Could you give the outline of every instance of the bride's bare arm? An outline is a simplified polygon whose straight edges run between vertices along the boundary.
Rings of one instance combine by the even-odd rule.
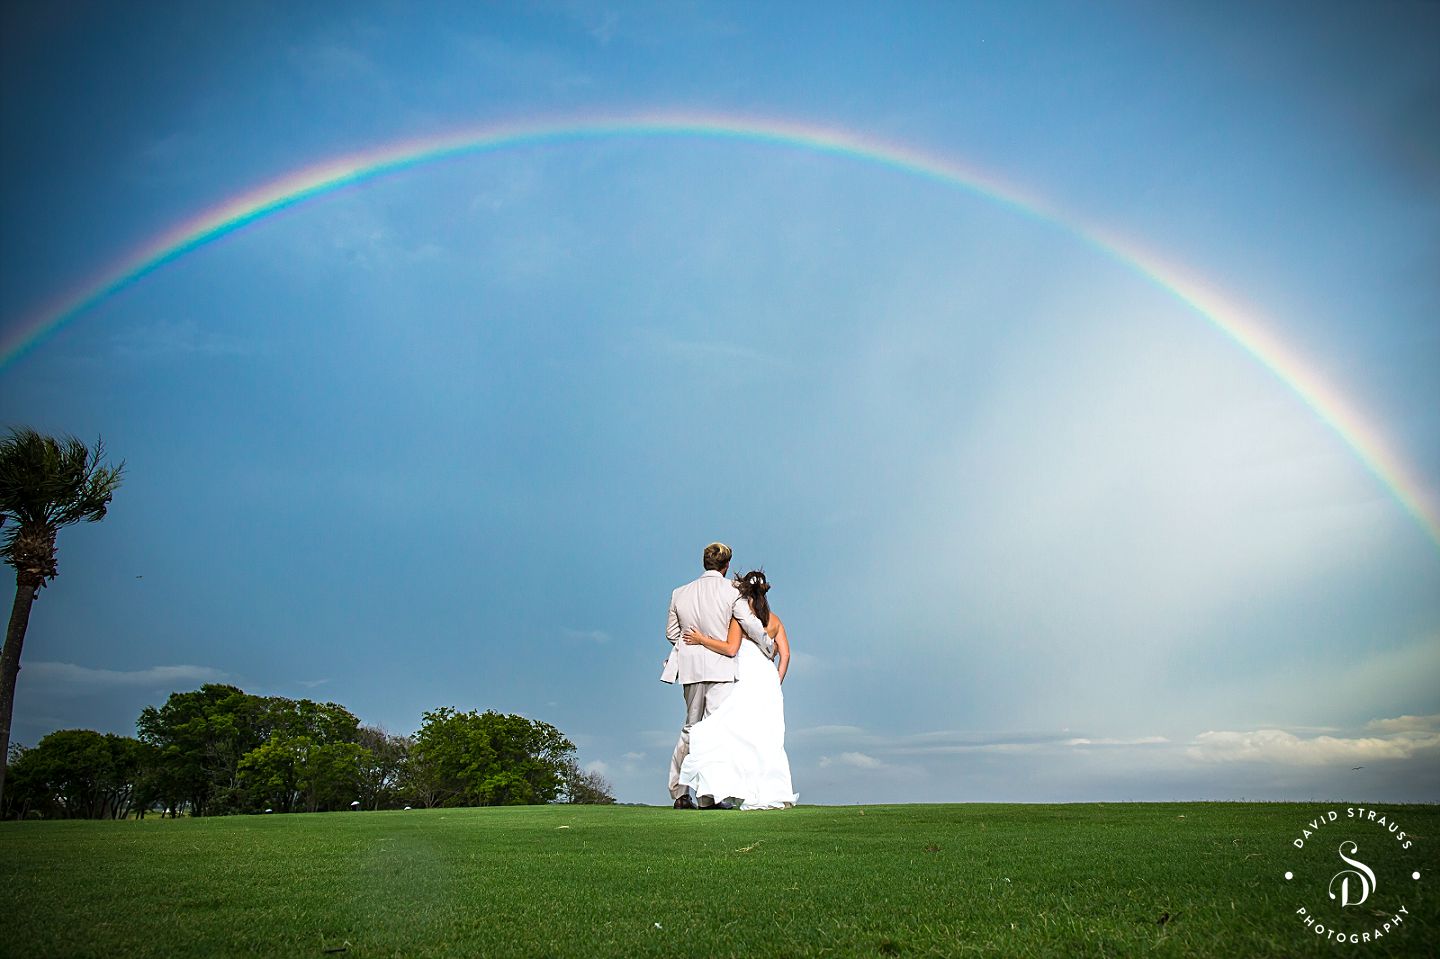
[[[783,684],[787,671],[790,658],[790,647],[784,625],[772,611],[771,618],[779,627],[774,638],[777,654],[777,667],[779,679]]]
[[[690,645],[702,645],[715,652],[732,657],[737,655],[742,639],[741,625],[733,617],[730,622],[726,640],[722,641],[696,630],[692,627],[687,629],[683,637],[685,642]]]

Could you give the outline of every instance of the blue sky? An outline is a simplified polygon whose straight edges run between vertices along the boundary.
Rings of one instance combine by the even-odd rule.
[[[0,31],[0,325],[7,328],[170,227],[279,176],[343,154],[494,123],[667,110],[823,125],[923,150],[1001,177],[1063,211],[1062,223],[880,165],[758,142],[620,138],[524,146],[419,166],[308,201],[196,250],[85,312],[0,371],[0,421],[105,440],[128,474],[106,522],[62,533],[59,576],[34,609],[17,695],[15,739],[75,726],[129,732],[142,706],[213,679],[261,693],[331,699],[396,732],[439,705],[521,712],[559,725],[627,801],[660,802],[682,701],[658,676],[668,591],[698,573],[700,547],[717,537],[769,572],[797,654],[786,688],[790,758],[804,802],[1261,798],[1436,800],[1440,783],[1440,548],[1313,410],[1179,299],[1086,242],[1075,226],[1101,226],[1226,294],[1376,426],[1434,503],[1440,480],[1440,12],[1433,5],[1199,4],[553,4],[455,6],[10,3]]]

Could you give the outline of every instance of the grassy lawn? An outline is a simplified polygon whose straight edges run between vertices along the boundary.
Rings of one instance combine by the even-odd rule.
[[[1439,806],[1387,807],[1417,843],[1411,850],[1358,832],[1363,856],[1384,882],[1370,907],[1379,922],[1401,900],[1410,912],[1402,927],[1374,943],[1340,946],[1306,930],[1295,909],[1339,912],[1325,901],[1326,880],[1340,865],[1326,833],[1324,856],[1301,857],[1290,843],[1307,819],[1338,804],[1180,804],[978,805],[806,807],[780,812],[683,812],[654,808],[559,806],[107,822],[0,823],[0,951],[19,956],[821,956],[1156,956],[1434,955],[1440,936]]]

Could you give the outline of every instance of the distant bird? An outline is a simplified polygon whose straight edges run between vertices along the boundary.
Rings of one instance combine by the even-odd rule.
[[[1364,768],[1364,766],[1354,766],[1356,767],[1352,767],[1352,771],[1354,771],[1359,770]]]
[[[1157,924],[1162,926],[1167,923],[1171,919],[1170,915],[1167,910],[1167,912],[1163,912],[1157,921]]]
[[[360,801],[356,800],[350,804],[352,809],[358,810],[361,805]]]

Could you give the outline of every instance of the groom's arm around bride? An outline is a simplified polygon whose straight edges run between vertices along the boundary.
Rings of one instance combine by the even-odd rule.
[[[729,551],[727,546],[713,557],[708,554],[717,544],[711,544],[705,556],[706,568],[701,577],[673,591],[667,615],[666,637],[672,649],[660,679],[666,683],[734,682],[737,671],[735,659],[697,645],[682,643],[683,632],[688,628],[713,636],[727,636],[732,618],[738,622],[745,637],[754,642],[767,657],[774,659],[775,643],[733,583],[727,579]]]

